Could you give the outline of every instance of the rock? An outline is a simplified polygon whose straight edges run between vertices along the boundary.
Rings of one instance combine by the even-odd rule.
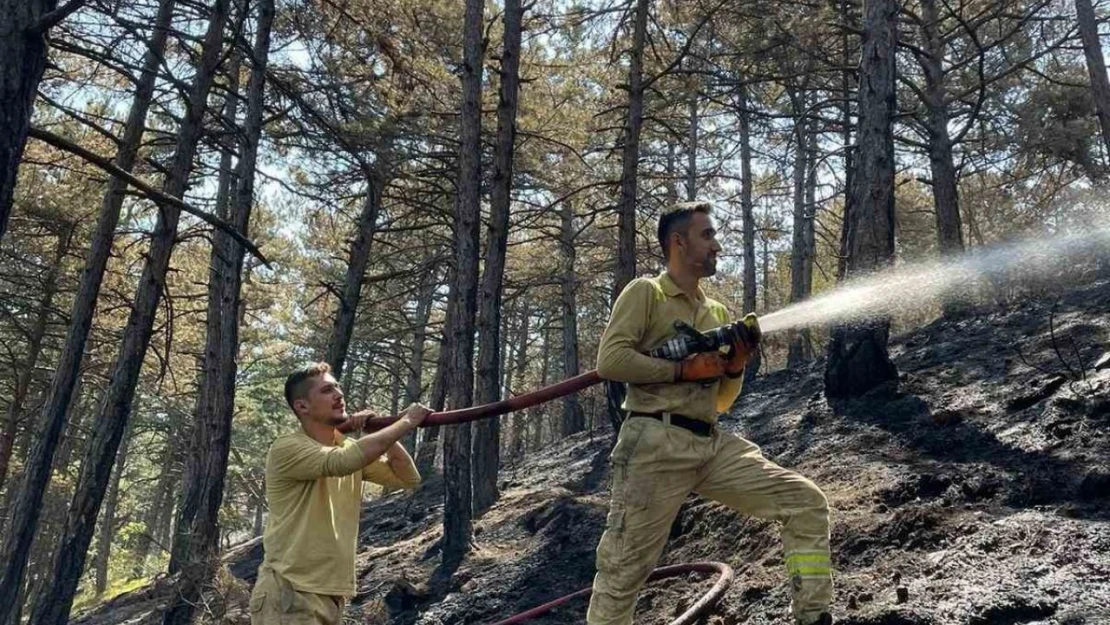
[[[1101,356],[1094,364],[1094,369],[1097,371],[1110,368],[1110,350]]]
[[[418,584],[414,584],[403,578],[394,581],[392,588],[385,594],[385,603],[391,610],[396,612],[409,610],[413,608],[429,595],[429,591],[426,585],[422,583]]]
[[[858,609],[857,595],[853,594],[848,597],[847,608],[850,610],[854,610]]]
[[[1086,475],[1080,484],[1078,490],[1078,495],[1081,500],[1089,500],[1100,499],[1110,497],[1110,474],[1099,471],[1092,471]]]
[[[932,412],[933,421],[936,425],[943,426],[952,426],[960,424],[964,419],[964,411],[945,409]]]
[[[896,589],[896,602],[900,604],[908,601],[909,597],[909,592],[907,587],[901,586]]]
[[[858,597],[860,602],[869,602],[873,601],[873,597],[872,593],[866,592],[861,592]]]
[[[940,550],[927,554],[926,560],[935,566],[935,565],[939,565],[948,554],[948,550]]]
[[[1006,402],[1006,409],[1011,412],[1014,412],[1026,409],[1051,396],[1065,384],[1067,380],[1064,376],[1056,375],[1047,379],[1040,385],[1025,393],[1011,399]]]

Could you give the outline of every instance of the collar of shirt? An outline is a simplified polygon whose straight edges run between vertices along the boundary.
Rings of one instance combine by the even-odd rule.
[[[668,273],[664,270],[660,274],[658,278],[659,283],[664,293],[668,297],[673,297],[684,296],[689,297],[687,293],[680,288],[674,281]],[[704,304],[706,300],[706,296],[700,286],[697,287],[695,302]]]

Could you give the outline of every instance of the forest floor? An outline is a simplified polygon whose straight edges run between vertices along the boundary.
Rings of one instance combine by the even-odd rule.
[[[833,509],[833,547],[837,592],[834,611],[839,623],[862,625],[1110,625],[1110,281],[1065,294],[937,322],[891,339],[891,353],[902,375],[897,391],[882,389],[861,399],[830,405],[822,395],[822,362],[804,371],[774,373],[753,382],[720,426],[759,443],[766,456],[813,479],[826,491]],[[359,593],[347,611],[351,622],[415,625],[489,623],[591,584],[595,551],[607,510],[608,435],[579,434],[502,470],[502,498],[475,525],[475,549],[449,577],[437,569],[442,505],[441,482],[434,478],[415,494],[395,493],[370,503],[364,508],[358,569]],[[717,559],[736,569],[735,583],[704,622],[716,625],[787,625],[789,596],[776,524],[742,517],[715,503],[691,495],[674,526],[661,564]],[[262,553],[254,542],[233,551],[209,606],[224,622],[247,623],[246,598]],[[713,581],[692,576],[652,584],[640,594],[636,623],[646,625],[666,624],[695,600]],[[152,586],[121,596],[72,621],[84,625],[151,622],[172,591],[172,580],[162,579]],[[584,599],[533,622],[550,624],[584,622]]]

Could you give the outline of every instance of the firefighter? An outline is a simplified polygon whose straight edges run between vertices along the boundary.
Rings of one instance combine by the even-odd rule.
[[[627,383],[628,393],[622,408],[627,413],[611,456],[611,501],[605,529],[596,552],[597,571],[587,618],[588,625],[630,625],[638,593],[662,553],[670,527],[688,493],[694,492],[748,515],[781,521],[787,573],[793,590],[792,614],[796,625],[831,625],[832,581],[829,548],[829,513],[826,497],[813,482],[764,458],[756,444],[719,429],[717,415],[727,411],[741,391],[745,365],[758,346],[760,335],[754,314],[745,318],[743,331],[727,354],[720,351],[696,354],[678,362],[645,355],[675,335],[674,322],[682,321],[702,331],[730,323],[729,314],[722,304],[706,297],[698,282],[715,274],[717,257],[721,251],[708,202],[681,204],[661,217],[657,234],[666,262],[666,270],[657,276],[632,280],[620,294],[600,342],[597,368],[601,378]]]
[[[362,481],[369,481],[390,487],[413,488],[422,481],[414,462],[398,441],[418,426],[431,411],[417,403],[409,407],[394,425],[356,439],[346,438],[335,429],[348,419],[343,394],[327,363],[315,363],[290,374],[284,385],[285,399],[299,421],[300,427],[275,439],[267,456],[265,485],[269,512],[263,539],[264,556],[250,600],[251,625],[340,625],[346,599],[356,593],[355,561],[361,505]],[[368,412],[352,416],[358,432],[373,414]]]

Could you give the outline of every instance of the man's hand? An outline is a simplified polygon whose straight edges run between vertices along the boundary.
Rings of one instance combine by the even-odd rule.
[[[426,418],[432,411],[426,407],[418,403],[413,403],[402,413],[401,420],[407,423],[414,428],[420,426]]]
[[[734,379],[742,375],[747,364],[757,351],[762,337],[757,318],[754,313],[749,313],[737,326],[737,340],[731,347],[726,367],[726,373],[729,377]]]
[[[378,416],[374,411],[367,409],[349,416],[348,420],[352,426],[351,432],[360,432],[364,431],[369,420]]]
[[[700,381],[717,379],[725,375],[728,362],[724,355],[719,352],[708,352],[696,354],[676,363],[676,381]]]

